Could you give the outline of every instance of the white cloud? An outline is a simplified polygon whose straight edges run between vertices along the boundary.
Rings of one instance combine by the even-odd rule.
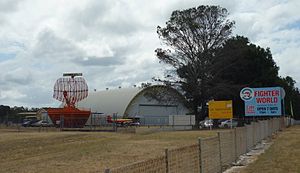
[[[235,33],[249,37],[251,41],[263,47],[270,47],[274,58],[280,67],[280,76],[290,75],[300,83],[300,77],[297,68],[300,64],[299,56],[300,36],[300,16],[298,12],[300,5],[298,0],[283,1],[279,0],[264,1],[254,0],[233,1],[217,0],[188,0],[184,1],[176,0],[159,1],[136,0],[132,1],[122,0],[111,1],[107,0],[88,0],[84,1],[74,0],[49,0],[45,1],[35,0],[0,0],[0,71],[1,75],[0,86],[0,104],[19,105],[38,107],[59,105],[52,97],[52,90],[56,79],[62,76],[62,72],[82,72],[91,90],[95,89],[102,90],[107,87],[111,88],[120,86],[127,87],[144,82],[151,81],[151,77],[162,75],[165,67],[159,64],[154,54],[155,49],[162,46],[156,32],[157,25],[164,26],[173,11],[179,9],[184,9],[201,5],[219,5],[228,9],[231,18],[236,21]]]
[[[7,91],[2,91],[0,94],[1,94],[0,97],[2,99],[6,99],[11,100],[18,99],[26,97],[26,95],[16,90],[5,90]]]
[[[279,72],[281,76],[291,76],[298,82],[297,85],[299,88],[300,76],[297,71],[297,67],[300,63],[298,47],[300,46],[300,15],[299,11],[300,5],[300,1],[295,0],[283,1],[279,0],[267,1],[249,0],[251,1],[242,1],[239,5],[239,9],[233,13],[233,18],[236,22],[236,33],[242,35],[249,37],[251,41],[263,47],[270,47],[274,60],[280,68]]]

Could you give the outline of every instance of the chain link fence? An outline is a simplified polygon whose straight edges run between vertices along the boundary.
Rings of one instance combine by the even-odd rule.
[[[285,128],[288,124],[286,118],[280,117],[282,118],[275,118],[263,121],[253,122],[251,124],[226,131],[218,132],[218,135],[214,137],[204,138],[199,138],[198,144],[196,144],[171,150],[167,149],[165,151],[165,155],[152,159],[134,163],[116,168],[110,169],[106,169],[104,173],[141,173],[139,172],[148,173],[183,173],[187,172],[191,173],[195,172],[206,173],[218,173],[223,171],[239,158],[239,156],[246,153],[256,146],[256,144]]]

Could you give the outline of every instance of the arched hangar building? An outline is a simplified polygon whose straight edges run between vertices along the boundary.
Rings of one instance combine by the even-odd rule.
[[[140,119],[141,124],[148,125],[163,125],[169,123],[169,115],[184,115],[189,112],[190,112],[185,105],[185,100],[179,92],[173,88],[165,86],[159,85],[149,86],[151,87],[142,88],[138,87],[130,88],[121,88],[117,89],[100,91],[96,92],[91,92],[87,98],[78,103],[78,107],[91,108],[92,113],[95,114],[103,113],[103,115],[112,115],[117,112],[118,117],[123,117],[136,118]]]

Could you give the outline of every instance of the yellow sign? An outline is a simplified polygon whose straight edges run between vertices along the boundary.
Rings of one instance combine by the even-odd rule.
[[[207,104],[209,104],[209,118],[212,119],[229,119],[233,118],[232,104],[232,100],[228,100],[230,101],[211,101]]]

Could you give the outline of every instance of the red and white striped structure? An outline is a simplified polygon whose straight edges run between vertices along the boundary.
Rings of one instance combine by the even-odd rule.
[[[64,77],[57,79],[56,84],[55,82],[54,89],[53,98],[54,98],[66,104],[65,106],[71,107],[75,107],[75,104],[80,101],[84,99],[88,96],[88,86],[84,78],[82,77],[78,77],[73,76],[69,77]]]

